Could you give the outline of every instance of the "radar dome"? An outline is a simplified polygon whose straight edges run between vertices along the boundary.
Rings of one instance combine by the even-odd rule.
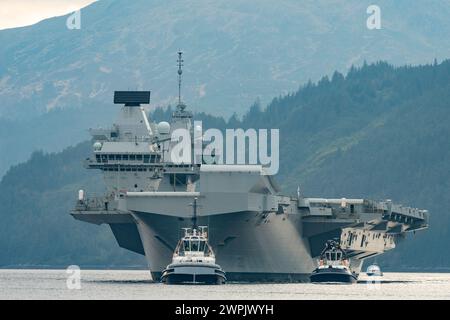
[[[169,123],[167,122],[162,122],[158,124],[158,133],[162,135],[169,135],[170,133],[171,127]]]
[[[103,147],[102,143],[98,142],[96,142],[93,146],[94,150],[96,151],[100,151],[102,148]]]

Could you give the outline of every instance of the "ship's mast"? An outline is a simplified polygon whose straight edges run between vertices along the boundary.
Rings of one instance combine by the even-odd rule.
[[[179,120],[184,120],[186,123],[184,124],[190,128],[190,123],[187,123],[191,119],[193,118],[192,113],[186,111],[187,106],[183,103],[182,98],[182,78],[184,71],[183,72],[184,63],[183,56],[183,52],[180,50],[178,53],[178,58],[177,62],[178,68],[178,104],[176,108],[176,110],[173,114],[173,118]]]
[[[183,65],[184,61],[182,57],[183,53],[181,50],[178,53],[178,68],[179,88],[179,97],[178,106],[182,106],[181,95],[182,79],[183,71],[182,67],[185,65]]]

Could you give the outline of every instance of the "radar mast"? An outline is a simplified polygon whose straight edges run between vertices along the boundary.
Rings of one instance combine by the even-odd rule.
[[[179,50],[178,53],[178,58],[177,62],[178,70],[178,104],[176,110],[173,114],[173,118],[176,119],[180,120],[187,119],[189,120],[193,118],[193,114],[187,111],[186,110],[187,106],[183,103],[182,98],[182,80],[184,63],[183,56],[183,51]]]
[[[185,108],[185,107],[182,102],[181,97],[182,79],[183,71],[184,61],[182,55],[183,57],[183,52],[180,50],[178,53],[178,72],[179,88],[178,107],[182,109],[183,111]]]

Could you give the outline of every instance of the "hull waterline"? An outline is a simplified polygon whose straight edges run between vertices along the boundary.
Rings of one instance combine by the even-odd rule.
[[[224,284],[227,280],[225,273],[219,266],[215,265],[187,264],[176,264],[174,265],[170,265],[167,269],[163,271],[161,278],[161,282],[168,284],[195,284],[218,285]]]
[[[333,283],[352,284],[357,282],[357,276],[346,270],[340,269],[331,268],[325,269],[315,270],[313,274],[311,275],[310,279],[312,283]]]

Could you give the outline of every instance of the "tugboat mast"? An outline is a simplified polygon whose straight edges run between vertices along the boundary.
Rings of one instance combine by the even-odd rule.
[[[193,205],[192,203],[193,209],[193,216],[192,220],[193,224],[193,230],[197,230],[198,228],[197,217],[198,203],[198,199],[196,196],[194,199]]]

